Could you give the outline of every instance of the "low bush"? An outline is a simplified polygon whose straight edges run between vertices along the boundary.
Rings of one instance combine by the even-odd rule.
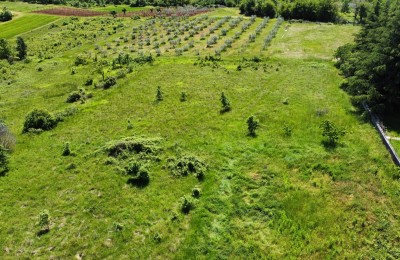
[[[57,124],[58,122],[52,114],[45,110],[37,109],[35,109],[32,111],[26,116],[23,128],[23,133],[26,133],[32,131],[39,130],[45,131],[53,129]]]
[[[156,138],[134,137],[128,137],[123,139],[107,143],[104,149],[108,155],[113,157],[117,157],[125,153],[133,153],[140,154],[138,153],[152,154],[156,154],[160,149],[159,145],[161,140]]]
[[[181,198],[181,209],[182,213],[187,214],[195,207],[195,203],[193,198],[188,196],[185,196]]]
[[[130,163],[129,163],[127,167],[125,169],[126,174],[130,176],[129,180],[128,178],[128,183],[135,186],[142,187],[147,186],[150,180],[149,173],[146,167],[135,161]]]
[[[187,176],[190,174],[194,174],[199,180],[203,180],[204,178],[204,174],[207,168],[206,164],[198,158],[194,156],[183,156],[183,157],[176,159],[178,158],[172,158],[168,159],[169,165],[168,163],[168,167],[173,175],[176,176]]]

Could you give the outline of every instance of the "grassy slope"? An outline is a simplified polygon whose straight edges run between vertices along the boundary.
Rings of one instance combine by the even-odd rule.
[[[59,17],[46,15],[32,14],[25,14],[11,21],[0,24],[0,38],[4,38],[8,39],[13,37],[35,29],[39,27],[43,26],[60,18]]]
[[[94,65],[77,68],[77,74],[71,76],[70,69],[76,55],[93,48],[91,44],[79,46],[40,63],[20,64],[14,82],[0,89],[2,117],[17,135],[18,143],[11,159],[11,170],[7,176],[0,178],[1,202],[0,244],[4,258],[43,257],[57,256],[67,258],[81,253],[90,258],[122,257],[184,258],[196,256],[200,258],[265,257],[279,258],[292,256],[306,258],[373,256],[380,257],[396,253],[398,246],[395,238],[399,228],[395,218],[400,206],[397,194],[398,184],[390,179],[393,170],[390,159],[373,128],[357,118],[346,94],[338,88],[341,80],[328,55],[346,39],[350,40],[356,29],[352,27],[308,24],[284,25],[264,56],[269,58],[267,71],[247,69],[236,71],[240,56],[224,56],[223,66],[231,68],[228,73],[224,70],[193,66],[195,59],[188,57],[159,57],[153,66],[139,67],[125,79],[118,80],[118,86],[106,91],[91,89],[95,97],[84,104],[78,104],[78,113],[60,124],[56,129],[36,136],[20,134],[25,114],[35,107],[56,111],[72,106],[64,102],[68,93],[80,86],[89,75],[98,80]],[[160,155],[162,162],[152,164],[150,185],[142,190],[126,185],[126,178],[104,163],[106,155],[93,153],[108,141],[131,135],[162,136],[164,152]],[[199,183],[192,177],[174,179],[163,166],[167,157],[181,153],[198,155],[210,165],[205,182]],[[323,147],[319,125],[323,119],[330,119],[349,132],[336,150]],[[179,199],[195,186],[200,186],[204,192],[195,209],[187,216],[179,214],[179,221],[170,221],[174,211],[179,211]],[[51,233],[36,237],[38,212],[48,208],[52,217]],[[256,115],[261,123],[257,138],[246,137],[245,119],[252,114]],[[233,110],[225,115],[219,115],[219,94],[225,92],[232,104]],[[60,157],[65,142],[70,142],[76,157]],[[154,104],[156,86],[161,86],[165,94],[164,102]],[[256,41],[253,52],[246,52],[246,56],[260,55],[261,42]],[[292,137],[285,137],[282,130],[286,124],[293,129]],[[180,91],[188,92],[188,102],[179,102]],[[113,232],[113,222],[124,224],[121,232]],[[158,245],[153,238],[155,234],[160,234],[163,240]],[[132,120],[134,129],[126,130],[128,118]],[[44,28],[28,35],[49,33]],[[230,9],[218,10],[216,15],[230,13]],[[65,170],[71,162],[78,166],[73,170]],[[317,115],[318,111],[328,112],[322,116]],[[40,65],[44,72],[35,71]]]

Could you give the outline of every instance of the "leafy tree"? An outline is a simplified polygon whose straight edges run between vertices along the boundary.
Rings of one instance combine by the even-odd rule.
[[[23,133],[28,133],[31,129],[36,130],[42,130],[44,131],[49,130],[55,127],[58,123],[54,116],[47,111],[45,110],[35,109],[32,111],[26,116],[23,129]]]
[[[0,14],[0,22],[3,22],[12,20],[13,15],[12,14],[6,7],[4,7],[2,12]]]
[[[9,59],[12,55],[11,50],[6,39],[0,39],[0,59]]]
[[[17,54],[18,58],[21,60],[25,59],[27,55],[27,46],[24,41],[23,38],[19,37],[17,37],[17,48],[16,46]]]
[[[229,112],[231,110],[231,106],[229,101],[227,97],[225,95],[223,91],[221,94],[220,100],[222,105],[222,109],[219,111],[222,113]]]
[[[38,225],[44,230],[48,231],[50,228],[49,229],[50,219],[49,212],[47,210],[43,210],[45,211],[40,212],[39,217]]]
[[[367,18],[360,33],[357,35],[355,44],[342,46],[336,51],[337,65],[340,69],[347,80],[342,86],[349,94],[353,95],[352,101],[358,106],[365,102],[376,112],[394,112],[400,110],[400,72],[399,68],[400,60],[400,53],[399,49],[400,39],[400,6],[400,1],[393,1],[388,8],[380,8],[380,4]]]
[[[256,135],[256,130],[259,126],[259,122],[258,121],[254,116],[250,116],[247,120],[248,132],[249,135],[255,137]]]
[[[158,86],[157,89],[156,97],[156,101],[158,101],[158,102],[163,100],[163,93],[160,86]]]
[[[181,102],[185,102],[187,100],[187,96],[186,92],[181,92],[180,100]]]
[[[111,10],[113,11],[110,11],[110,13],[115,19],[117,16],[117,12],[115,10]]]
[[[62,156],[69,156],[71,153],[70,146],[69,148],[69,144],[68,142],[66,143],[65,144],[63,151]]]
[[[124,14],[125,15],[126,15],[127,9],[124,7],[122,10],[122,11]]]
[[[328,144],[335,146],[337,143],[340,137],[345,135],[346,132],[342,129],[340,129],[332,122],[328,120],[326,120],[321,124],[320,128],[322,129],[322,136],[327,138],[328,140]]]

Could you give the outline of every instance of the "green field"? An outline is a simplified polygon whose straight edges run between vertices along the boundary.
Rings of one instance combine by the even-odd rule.
[[[21,34],[28,32],[57,20],[60,17],[46,15],[32,14],[24,14],[24,15],[14,19],[8,22],[0,23],[0,38],[4,38],[8,39]]]
[[[12,65],[0,60],[0,99],[1,117],[16,136],[17,142],[10,159],[10,171],[0,178],[1,199],[0,204],[0,259],[44,258],[131,259],[293,259],[352,259],[361,258],[396,259],[400,254],[398,213],[400,209],[399,182],[393,178],[397,171],[373,126],[359,116],[348,95],[339,88],[343,80],[333,63],[332,56],[337,47],[353,40],[359,27],[311,23],[283,23],[268,47],[264,48],[264,41],[276,25],[278,19],[271,19],[256,33],[264,19],[239,18],[238,10],[227,8],[188,18],[156,18],[135,20],[109,17],[81,18],[64,17],[47,26],[23,34],[28,46],[28,62],[17,61]],[[36,107],[52,112],[71,111],[53,130],[40,133],[22,133],[25,116]],[[126,152],[115,158],[108,155],[105,149],[110,143],[129,137],[153,144],[153,138],[159,140],[151,152],[138,154]],[[193,156],[206,164],[203,181],[190,173],[186,176],[179,176],[170,168],[178,164],[173,160]],[[149,170],[150,182],[145,188],[129,184],[125,168],[131,160],[140,163]],[[325,144],[320,127],[323,120],[330,120],[347,131],[335,148]],[[84,87],[94,97],[72,104],[65,102],[70,93]],[[39,235],[38,216],[42,210],[48,210],[51,218],[49,233]],[[201,197],[192,199],[195,207],[187,214],[182,212],[183,196],[190,197],[194,188],[201,189]],[[251,114],[259,118],[260,126],[255,137],[248,135],[246,120]],[[232,111],[221,113],[221,91],[231,102]],[[100,88],[104,77],[116,77],[117,84],[108,89]],[[142,64],[136,60],[151,54],[155,62]],[[66,141],[70,144],[73,156],[62,156]],[[217,56],[218,51],[229,38],[234,42]],[[156,101],[157,86],[163,91],[163,101]],[[131,58],[127,64],[117,61],[127,55]],[[207,47],[207,43],[215,34],[217,41]],[[182,92],[187,93],[186,101],[181,101]],[[95,83],[83,86],[91,78]]]

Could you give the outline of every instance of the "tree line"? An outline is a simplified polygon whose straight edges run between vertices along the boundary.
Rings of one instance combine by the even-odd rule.
[[[335,56],[337,60],[336,66],[340,69],[346,80],[342,85],[343,89],[352,95],[353,104],[360,105],[366,102],[375,112],[384,113],[399,111],[400,107],[400,20],[400,0],[382,2],[378,0],[365,20],[361,31],[356,37],[354,44],[347,44],[337,49]]]

